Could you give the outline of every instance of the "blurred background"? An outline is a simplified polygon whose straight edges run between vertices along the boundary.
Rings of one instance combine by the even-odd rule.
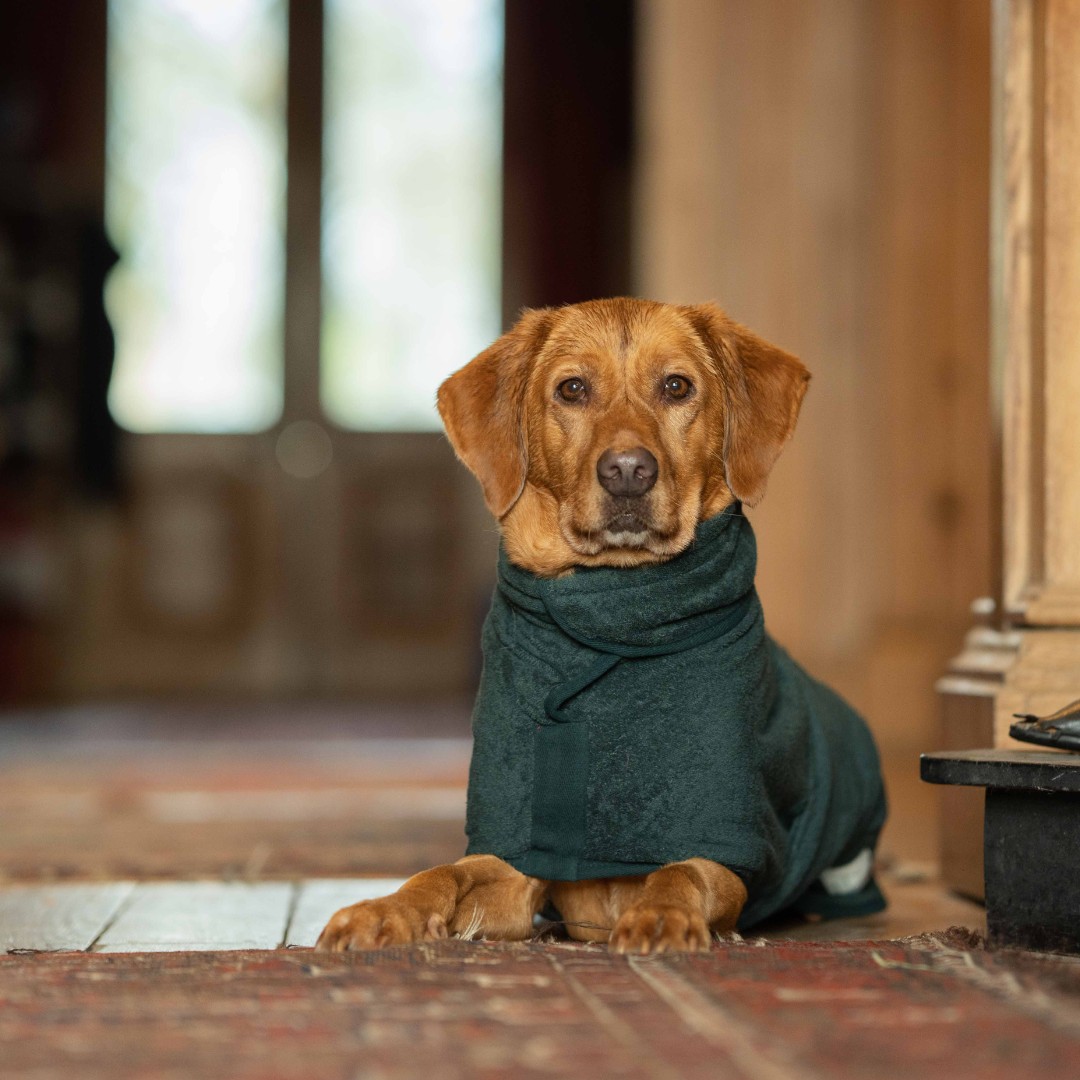
[[[917,753],[939,743],[935,681],[960,649],[974,601],[994,592],[995,534],[988,329],[990,4],[943,0],[315,0],[38,0],[6,8],[0,40],[0,691],[3,726],[112,715],[130,726],[332,727],[342,733],[465,736],[498,537],[471,478],[455,463],[432,406],[434,388],[530,306],[630,293],[678,303],[716,299],[738,319],[803,358],[815,376],[797,431],[754,518],[761,550],[759,585],[771,630],[815,674],[836,686],[868,716],[881,744],[895,810],[886,847],[900,858],[936,857],[935,796],[917,782]]]

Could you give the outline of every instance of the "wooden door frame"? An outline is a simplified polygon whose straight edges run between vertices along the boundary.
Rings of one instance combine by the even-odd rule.
[[[1080,158],[1080,0],[993,0],[991,227],[991,364],[993,424],[999,457],[996,612],[985,614],[938,687],[942,694],[945,749],[986,745],[1031,750],[1008,736],[1014,713],[1048,714],[1080,696],[1080,204],[1074,189]],[[950,788],[943,794],[942,864],[945,880],[968,895],[982,895],[982,793]]]
[[[1008,671],[995,705],[995,745],[1008,745],[1008,727],[1015,712],[1047,713],[1080,696],[1080,207],[1075,180],[1080,168],[1080,0],[995,0],[995,107],[993,265],[994,369],[1001,395],[1003,530],[1002,609],[1018,637],[1016,659]]]

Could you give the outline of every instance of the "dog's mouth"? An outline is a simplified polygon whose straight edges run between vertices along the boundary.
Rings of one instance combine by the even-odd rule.
[[[640,504],[640,500],[614,499],[612,512],[604,523],[600,532],[606,545],[610,547],[645,547],[653,529],[653,523]]]
[[[655,519],[648,501],[640,498],[626,498],[614,497],[607,500],[598,521],[584,525],[577,521],[564,530],[572,547],[582,555],[595,555],[614,550],[637,550],[666,554],[676,531],[661,527]]]

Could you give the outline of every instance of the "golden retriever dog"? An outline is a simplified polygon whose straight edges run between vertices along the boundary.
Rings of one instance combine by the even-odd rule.
[[[487,506],[499,522],[507,570],[543,592],[602,569],[620,581],[672,569],[689,557],[700,527],[761,499],[771,469],[794,429],[810,375],[799,360],[737,324],[715,305],[680,306],[623,298],[525,312],[514,328],[441,385],[437,402],[453,449],[481,483]],[[607,941],[614,951],[636,953],[708,949],[712,934],[735,930],[754,889],[754,874],[711,856],[728,848],[680,846],[681,858],[642,860],[639,872],[558,875],[535,870],[550,864],[481,847],[471,832],[470,853],[457,862],[418,873],[392,895],[347,906],[329,919],[316,948],[333,951],[375,948],[454,936],[515,940],[531,937],[537,913],[552,909],[576,940]],[[848,891],[866,886],[868,859],[884,814],[879,777],[867,779],[841,762],[830,767],[828,785],[860,786],[860,817],[844,837],[785,894],[785,902],[807,890],[808,873],[825,881],[824,870],[855,859],[864,870]],[[767,822],[783,852],[811,798],[800,776],[797,794]],[[804,768],[805,747],[780,748],[776,775],[792,776]],[[666,780],[661,802],[624,805],[620,813],[630,816],[664,804],[676,784]],[[501,645],[485,641],[485,678]],[[677,690],[666,723],[679,726]],[[810,695],[830,692],[807,678]],[[596,859],[574,865],[597,868],[606,865]],[[633,768],[649,772],[646,754]],[[592,695],[604,694],[600,675]],[[761,727],[761,746],[771,736]]]

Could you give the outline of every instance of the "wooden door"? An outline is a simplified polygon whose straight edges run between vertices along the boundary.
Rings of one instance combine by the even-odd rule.
[[[58,624],[58,694],[65,698],[128,695],[363,695],[399,699],[468,694],[479,672],[478,636],[493,580],[497,533],[475,486],[438,430],[370,430],[381,425],[346,421],[326,403],[328,320],[336,281],[328,269],[328,206],[334,201],[332,152],[323,142],[335,106],[324,94],[338,32],[332,24],[355,0],[288,4],[286,110],[282,122],[287,150],[283,204],[281,356],[273,418],[260,428],[226,434],[156,431],[127,434],[123,443],[128,489],[121,505],[72,506],[65,528],[74,601]],[[502,193],[487,197],[486,226],[502,234],[502,304],[477,352],[527,305],[569,302],[628,291],[634,42],[633,7],[618,0],[591,5],[551,5],[512,0],[505,10],[505,91],[494,99],[503,130]],[[439,293],[430,289],[408,318],[430,331],[446,374],[472,358],[468,346],[446,350],[431,311]],[[391,0],[363,0],[388,17],[410,7]],[[430,8],[433,19],[468,8],[469,4]],[[470,0],[477,11],[502,10],[498,0]],[[262,7],[286,17],[285,0],[268,0]],[[380,63],[357,49],[356,67]],[[404,47],[441,36],[409,34]],[[113,13],[139,0],[115,0]],[[230,7],[208,5],[208,19]],[[424,61],[436,70],[439,54]]]
[[[135,123],[124,104],[141,91],[137,80],[115,75],[129,47],[140,65],[163,33],[169,36],[164,62],[189,66],[173,73],[188,95],[210,99],[202,113],[173,117],[178,125],[195,125],[207,151],[181,161],[181,178],[219,199],[231,182],[228,138],[264,139],[264,171],[231,209],[242,217],[249,199],[279,214],[280,247],[265,242],[266,257],[281,260],[283,279],[278,306],[266,322],[278,360],[248,379],[255,391],[272,378],[266,408],[241,405],[220,424],[241,428],[224,434],[199,430],[200,414],[180,415],[166,395],[155,398],[163,416],[124,437],[125,489],[121,505],[73,506],[68,528],[74,608],[62,631],[60,693],[66,697],[160,694],[325,695],[363,691],[369,695],[411,698],[464,693],[478,669],[475,624],[493,564],[494,543],[478,501],[438,431],[372,433],[335,423],[326,415],[320,311],[323,276],[324,5],[262,4],[262,22],[240,30],[228,25],[227,6],[203,13],[204,27],[181,20],[139,26],[156,15],[137,0],[111,5],[110,18],[136,24],[112,32],[113,95],[110,138],[116,141]],[[243,292],[239,281],[189,283],[180,272],[172,287],[196,289],[202,323],[193,334],[193,349],[213,348],[215,330],[231,313],[217,290]],[[153,220],[146,215],[126,233],[126,258],[137,263]],[[228,34],[248,35],[245,55],[219,55],[211,50]],[[124,294],[140,285],[121,274],[110,283],[113,316],[123,308]],[[497,281],[489,305],[496,315],[473,347],[477,350],[499,331]],[[152,129],[141,144],[147,171],[161,148]],[[185,208],[184,195],[168,191],[153,213]],[[205,243],[228,242],[230,221],[206,229]],[[222,64],[219,82],[201,86],[196,68]],[[140,182],[113,164],[113,188]],[[248,131],[234,115],[247,109],[264,130]],[[118,395],[114,372],[113,409],[154,389]],[[151,97],[161,73],[138,71]],[[276,212],[263,187],[278,183],[282,188]],[[206,369],[206,381],[227,384],[233,374]],[[468,353],[446,358],[446,373],[470,359]],[[267,69],[246,76],[234,74],[245,63]],[[213,124],[222,112],[224,136],[215,143]],[[114,233],[127,210],[110,213]],[[126,188],[109,196],[138,202]],[[225,165],[204,164],[217,153]]]

